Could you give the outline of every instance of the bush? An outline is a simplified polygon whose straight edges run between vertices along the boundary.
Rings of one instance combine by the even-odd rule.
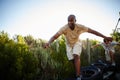
[[[9,39],[8,36],[4,36],[7,34],[3,33],[1,34],[0,35],[0,80],[24,80],[22,79],[27,80],[33,80],[35,77],[37,70],[38,66],[37,65],[37,59],[29,50],[27,46],[28,45],[23,44],[19,44],[15,42],[14,41]]]

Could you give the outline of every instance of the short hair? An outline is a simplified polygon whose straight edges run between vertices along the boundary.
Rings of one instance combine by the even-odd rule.
[[[103,41],[105,42],[110,41],[104,38]]]
[[[70,17],[74,18],[76,21],[76,16],[74,14],[70,14],[68,17],[68,21]]]

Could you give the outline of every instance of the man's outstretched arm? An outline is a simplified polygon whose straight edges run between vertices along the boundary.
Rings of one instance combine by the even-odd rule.
[[[110,41],[114,40],[113,39],[112,37],[107,37],[99,32],[92,29],[88,28],[88,33],[91,33],[97,36],[99,36],[106,39]]]
[[[50,47],[48,46],[56,39],[61,35],[57,33],[55,35],[51,37],[49,41],[46,43],[45,42],[44,48]]]

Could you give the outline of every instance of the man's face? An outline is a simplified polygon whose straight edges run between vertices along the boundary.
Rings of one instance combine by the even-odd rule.
[[[69,27],[73,30],[74,29],[76,20],[75,19],[73,16],[70,16],[68,19],[68,23]]]
[[[106,40],[107,41],[104,43],[108,44],[112,42],[107,40]]]
[[[104,42],[107,44],[109,44],[109,41]]]

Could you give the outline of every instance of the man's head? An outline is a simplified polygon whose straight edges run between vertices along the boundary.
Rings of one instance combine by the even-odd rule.
[[[108,44],[110,41],[111,43],[111,41],[104,38],[104,40],[103,38],[104,43]]]
[[[73,30],[75,26],[76,20],[76,19],[75,15],[69,15],[68,18],[68,23],[69,27]]]

